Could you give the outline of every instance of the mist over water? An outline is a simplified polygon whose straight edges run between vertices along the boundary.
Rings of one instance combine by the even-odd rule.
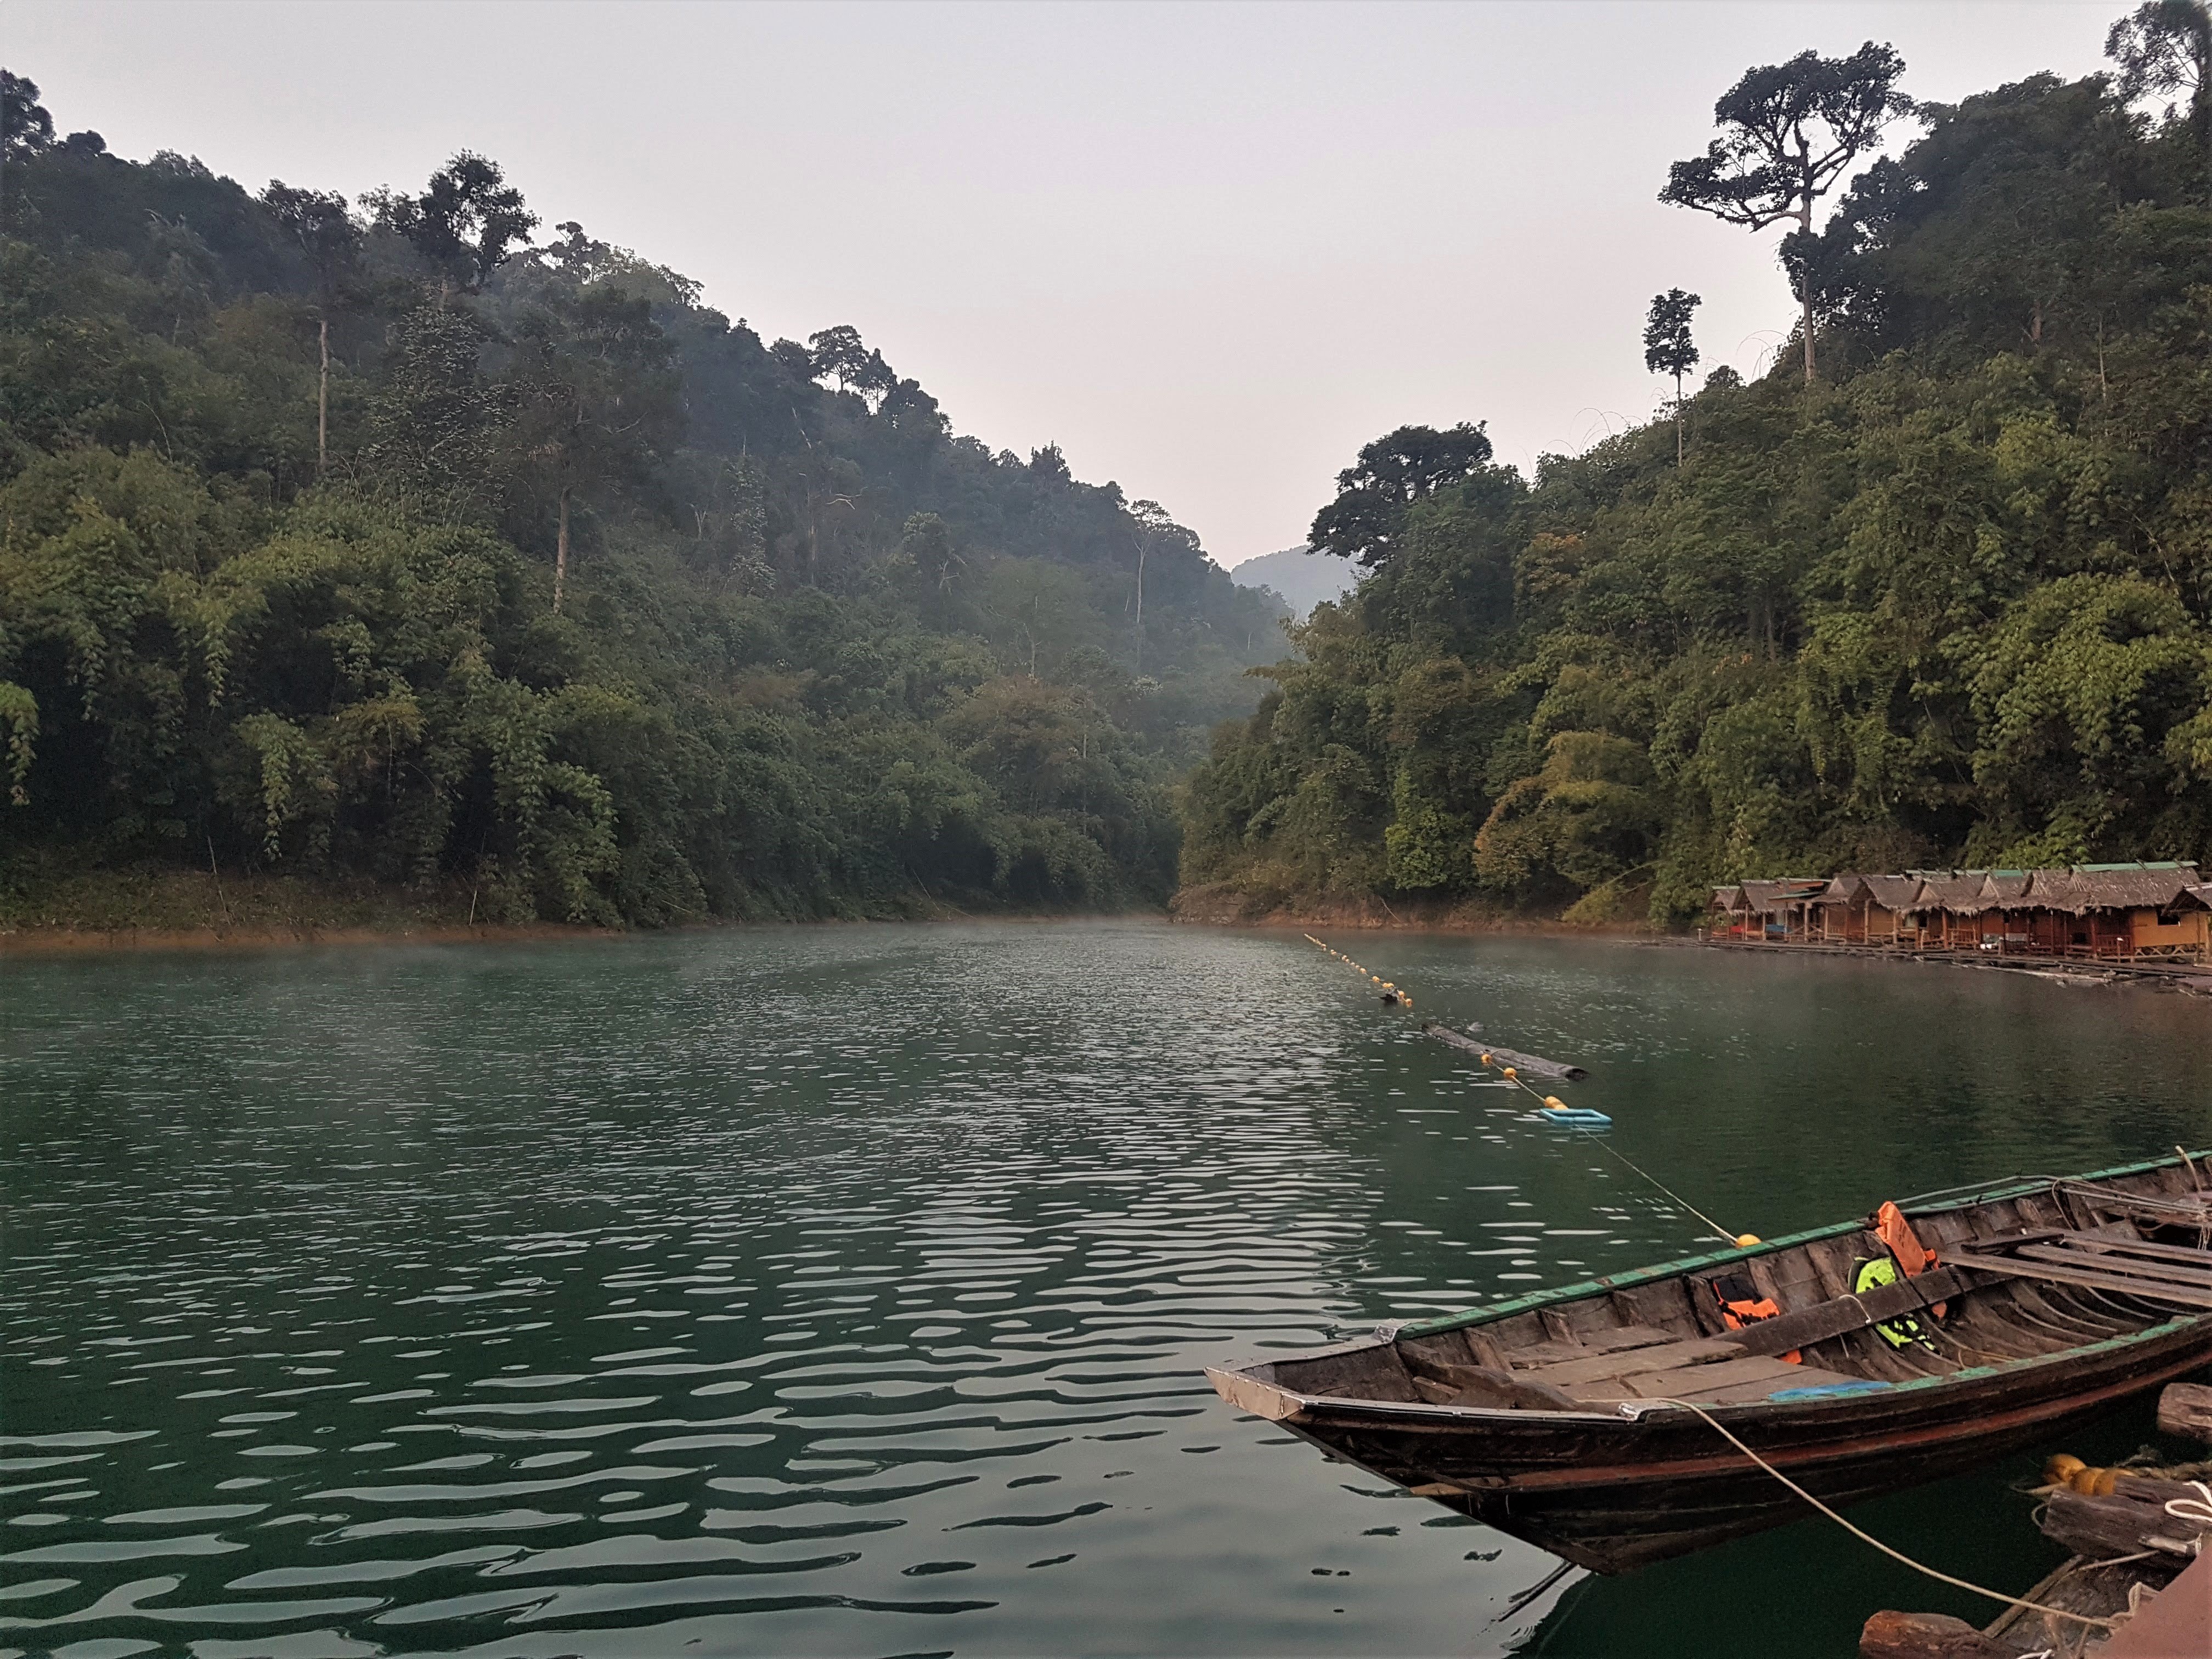
[[[1573,1133],[1549,1129],[1295,935],[1089,923],[747,930],[555,946],[405,947],[0,963],[6,1259],[0,1290],[0,1651],[102,1655],[1411,1652],[1677,1655],[1847,1653],[1876,1605],[1989,1613],[1813,1522],[1620,1580],[1546,1579],[1551,1559],[1368,1477],[1215,1399],[1200,1366],[1696,1251],[1700,1227]],[[1437,1016],[1591,1068],[1571,1097],[1614,1115],[1613,1143],[1727,1224],[1771,1236],[1969,1178],[2093,1168],[2212,1139],[2212,1004],[1929,967],[1771,959],[1602,943],[1383,936],[1352,946]],[[1859,1519],[1937,1565],[2018,1592],[2052,1561],[2005,1468],[1866,1507]],[[2101,1432],[2129,1449],[2148,1411]]]

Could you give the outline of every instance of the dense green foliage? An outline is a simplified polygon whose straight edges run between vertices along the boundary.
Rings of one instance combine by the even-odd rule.
[[[657,923],[702,915],[849,915],[933,903],[1069,907],[1160,901],[1173,884],[1177,834],[1168,790],[1219,719],[1253,706],[1244,668],[1281,653],[1273,596],[1240,590],[1158,506],[1075,481],[1054,447],[1022,459],[952,434],[934,399],[845,327],[773,344],[701,303],[697,285],[566,226],[533,249],[537,218],[489,161],[465,154],[415,197],[386,192],[358,204],[275,183],[259,197],[175,153],[131,163],[87,132],[58,142],[30,83],[9,77],[0,200],[0,875],[157,864],[326,874],[470,892],[482,916]]]
[[[1703,908],[1711,881],[1960,862],[2008,866],[2128,857],[2212,859],[2212,211],[2208,211],[2203,100],[2160,121],[2134,112],[2110,83],[2042,77],[1921,114],[1926,131],[1901,155],[1862,172],[1830,224],[1789,261],[1819,327],[1820,380],[1807,386],[1793,349],[1756,384],[1717,370],[1687,403],[1682,461],[1670,418],[1540,465],[1533,481],[1486,462],[1465,481],[1405,501],[1399,523],[1366,545],[1376,568],[1354,598],[1316,611],[1256,714],[1224,728],[1186,794],[1185,881],[1228,884],[1254,900],[1416,896],[1677,921]]]

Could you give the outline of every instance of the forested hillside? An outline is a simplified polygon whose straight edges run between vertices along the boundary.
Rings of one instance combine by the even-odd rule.
[[[1813,326],[1754,384],[1717,370],[1683,404],[1680,442],[1672,414],[1577,456],[1545,456],[1532,478],[1492,463],[1483,433],[1407,428],[1370,447],[1316,523],[1316,542],[1373,567],[1358,594],[1315,613],[1255,715],[1224,728],[1187,791],[1183,873],[1193,899],[1227,910],[1376,897],[1673,922],[1701,909],[1711,882],[1788,873],[2212,855],[2212,130],[2203,82],[2212,44],[2202,7],[2154,4],[2115,31],[2116,75],[2070,83],[2044,76],[1948,106],[1922,106],[1914,142],[1856,173],[1824,228],[1783,244],[1790,288]],[[1717,114],[1785,96],[1790,72],[1871,76],[1862,108],[1889,96],[1881,50],[1752,72]],[[1652,170],[1671,200],[1712,210],[1726,155]],[[1654,331],[1697,302],[1676,289],[1655,302]]]
[[[1280,656],[1279,605],[1237,587],[1158,504],[1077,481],[1050,445],[1020,458],[955,434],[933,398],[847,326],[774,343],[703,304],[697,284],[565,223],[548,228],[488,160],[464,154],[417,191],[354,202],[278,182],[255,194],[179,153],[125,161],[90,131],[59,138],[33,82],[8,76],[0,188],[0,921],[46,915],[52,892],[173,869],[404,887],[489,920],[663,923],[698,916],[854,915],[952,907],[1114,907],[1167,896],[1178,844],[1168,786],[1203,752],[1206,729],[1255,702],[1244,667]]]

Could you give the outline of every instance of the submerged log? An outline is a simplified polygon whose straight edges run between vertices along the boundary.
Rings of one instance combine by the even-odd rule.
[[[1424,1022],[1420,1029],[1425,1034],[1450,1045],[1474,1053],[1486,1054],[1528,1074],[1558,1080],[1573,1080],[1586,1078],[1587,1071],[1578,1066],[1526,1054],[1492,1044],[1477,1041],[1434,1021]]]
[[[2019,1650],[1992,1639],[1961,1620],[1942,1614],[1905,1613],[1887,1610],[1875,1613],[1863,1627],[1859,1650],[1862,1659],[2019,1659]]]
[[[2163,1433],[2212,1444],[2212,1387],[2199,1384],[2175,1383],[2168,1385],[2161,1393],[2156,1413],[2157,1428]]]

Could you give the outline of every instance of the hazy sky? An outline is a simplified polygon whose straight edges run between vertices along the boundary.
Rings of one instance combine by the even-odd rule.
[[[1905,55],[1913,95],[1945,101],[2038,71],[2093,72],[2118,3],[1736,3],[1101,4],[376,3],[8,3],[0,46],[7,66],[39,82],[61,131],[95,128],[124,155],[181,149],[257,190],[271,178],[355,194],[381,184],[414,187],[459,147],[499,159],[549,226],[562,219],[702,280],[708,301],[774,338],[848,322],[940,398],[957,429],[1021,453],[1057,441],[1079,477],[1159,499],[1225,563],[1296,543],[1360,444],[1401,423],[1486,420],[1501,459],[1526,466],[1651,413],[1662,386],[1643,371],[1639,331],[1651,294],[1677,285],[1705,295],[1696,334],[1711,364],[1760,369],[1792,319],[1774,242],[1654,200],[1670,161],[1704,148],[1713,100],[1749,64],[1888,40]]]

